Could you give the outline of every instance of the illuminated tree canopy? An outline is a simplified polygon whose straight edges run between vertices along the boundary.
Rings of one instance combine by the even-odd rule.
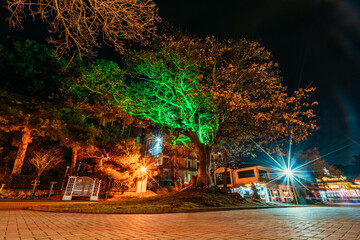
[[[170,135],[174,136],[173,143],[181,142],[186,146],[191,140],[193,148],[199,156],[199,167],[197,181],[198,185],[210,185],[211,181],[209,176],[210,154],[213,146],[224,141],[235,140],[241,144],[252,139],[269,141],[286,137],[293,129],[293,139],[297,141],[305,139],[311,130],[316,128],[312,106],[317,102],[310,102],[309,97],[313,92],[315,88],[300,89],[289,95],[284,87],[276,63],[272,62],[271,54],[257,43],[242,39],[237,41],[231,40],[219,41],[210,37],[203,39],[189,37],[181,34],[176,37],[161,37],[148,49],[131,52],[126,58],[127,69],[123,72],[117,70],[116,66],[111,67],[116,70],[110,77],[100,79],[96,77],[96,68],[90,68],[89,73],[81,76],[72,89],[79,89],[90,95],[96,95],[95,99],[114,109],[123,109],[131,115],[151,121],[170,131]],[[102,71],[106,68],[106,64],[97,69]]]
[[[210,37],[205,39],[193,38],[182,35],[177,37],[162,37],[162,41],[150,50],[135,51],[131,57],[131,64],[135,80],[128,92],[128,97],[125,103],[125,110],[130,113],[150,120],[174,132],[176,137],[175,141],[192,141],[199,156],[200,163],[197,180],[197,185],[208,185],[212,182],[209,177],[210,152],[213,145],[223,140],[232,139],[243,140],[252,138],[261,139],[269,139],[282,138],[290,134],[291,124],[293,127],[295,140],[301,140],[307,137],[310,131],[316,128],[312,106],[317,102],[311,103],[307,101],[314,88],[296,90],[292,95],[288,95],[285,87],[281,85],[282,80],[277,69],[277,64],[271,60],[271,54],[257,43],[242,39],[237,41],[230,40],[220,41]]]
[[[129,89],[130,99],[129,105],[125,107],[129,113],[147,118],[158,124],[180,133],[185,131],[194,133],[202,144],[206,144],[212,142],[214,138],[213,129],[217,129],[217,124],[215,115],[216,107],[211,104],[211,97],[201,92],[201,87],[198,74],[199,68],[197,64],[186,59],[181,59],[171,55],[167,55],[166,52],[160,52],[147,55],[146,51],[135,54],[139,59],[135,60],[134,65],[134,71],[139,75],[149,77],[142,79],[140,83],[135,84]],[[177,140],[183,141],[184,137]]]

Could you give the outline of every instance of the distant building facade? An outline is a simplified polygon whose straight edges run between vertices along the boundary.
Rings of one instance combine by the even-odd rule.
[[[180,183],[189,184],[192,178],[196,176],[198,171],[199,165],[199,159],[196,153],[185,146],[177,147],[173,149],[168,145],[164,145],[163,142],[164,141],[163,137],[157,137],[153,135],[148,135],[146,138],[145,150],[148,155],[152,156],[155,160],[155,165],[159,172],[159,176],[161,185],[170,185],[173,179],[175,179]],[[221,153],[212,152],[210,156],[211,165],[210,166],[210,173],[214,172],[217,165],[222,157]]]
[[[318,194],[323,202],[360,202],[360,184],[354,184],[346,180],[343,176],[337,177],[328,177],[324,177],[316,180],[318,187]],[[358,183],[356,179],[354,183]]]
[[[160,153],[154,156],[155,161],[155,165],[158,169],[161,177],[164,179],[171,180],[174,178],[178,181],[188,185],[191,180],[191,177],[197,175],[198,165],[199,167],[199,161],[197,155],[193,152],[184,148],[180,148],[182,149],[177,149],[172,151],[171,149],[165,149]]]
[[[246,164],[241,167],[236,169],[232,169],[228,168],[226,171],[227,173],[226,184],[228,188],[230,188],[232,192],[237,192],[243,197],[251,197],[253,193],[252,186],[253,184],[255,186],[261,199],[267,202],[290,202],[294,200],[293,193],[291,186],[283,184],[278,181],[272,181],[274,172],[275,171],[271,169],[260,165],[246,165]],[[226,168],[222,167],[215,170],[214,175],[214,181],[217,186],[222,188],[225,184],[225,169]]]

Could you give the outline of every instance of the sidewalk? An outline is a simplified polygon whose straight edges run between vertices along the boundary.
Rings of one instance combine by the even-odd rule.
[[[323,207],[301,208],[296,207],[282,208],[257,209],[245,211],[229,211],[194,213],[160,214],[99,214],[61,213],[20,210],[2,211],[1,207],[8,205],[43,204],[31,202],[18,202],[14,203],[0,204],[0,238],[6,240],[67,240],[71,239],[96,240],[102,239],[125,240],[140,240],[179,239],[183,240],[232,239],[248,239],[255,240],[262,239],[273,240],[278,239],[285,240],[306,239],[310,240],[331,239],[335,240],[339,239],[356,240],[360,238],[360,208],[339,208]]]

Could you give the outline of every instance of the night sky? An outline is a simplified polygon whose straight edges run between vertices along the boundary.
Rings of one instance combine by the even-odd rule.
[[[359,126],[360,102],[359,92],[360,86],[360,2],[348,0],[220,0],[193,1],[187,0],[157,0],[160,17],[177,27],[181,28],[189,33],[201,36],[212,35],[220,39],[227,38],[245,38],[258,41],[270,51],[280,66],[285,83],[291,91],[300,87],[315,86],[317,90],[314,99],[318,101],[319,105],[316,109],[320,130],[316,131],[308,140],[296,146],[297,152],[312,147],[319,147],[319,151],[323,154],[348,146],[324,158],[329,162],[339,164],[351,164],[353,154],[360,154],[360,130]],[[3,7],[0,11],[1,16],[0,29],[0,42],[3,42],[7,35],[13,35],[27,39],[44,40],[47,36],[44,25],[37,24],[26,24],[24,30],[18,29],[14,30],[8,28],[5,19],[7,12]]]
[[[319,105],[316,109],[320,129],[313,133],[309,140],[295,147],[298,152],[313,147],[318,147],[322,155],[343,147],[349,146],[325,157],[328,162],[339,164],[351,164],[353,154],[360,154],[360,143],[359,114],[360,100],[359,96],[360,82],[360,3],[354,1],[334,0],[249,0],[196,1],[182,0],[172,1],[162,0],[158,2],[160,15],[165,20],[180,28],[185,29],[191,34],[196,34],[200,36],[213,35],[218,38],[245,38],[258,41],[266,47],[273,55],[275,60],[279,63],[284,79],[284,84],[293,90],[299,87],[315,86],[317,90],[314,99],[318,101]]]

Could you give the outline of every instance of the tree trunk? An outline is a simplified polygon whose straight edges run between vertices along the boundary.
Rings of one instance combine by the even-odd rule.
[[[18,150],[13,168],[11,175],[11,177],[15,175],[20,175],[25,157],[28,145],[31,141],[31,132],[30,130],[26,125],[23,130],[23,134],[20,145]]]
[[[77,147],[73,147],[72,149],[72,153],[71,164],[70,171],[69,175],[72,176],[75,172],[77,163],[77,159],[78,149]]]
[[[199,167],[196,181],[196,185],[200,187],[213,185],[213,181],[210,177],[210,155],[212,147],[206,145],[200,144],[196,144],[196,148],[199,158]]]
[[[171,178],[174,186],[175,186],[175,180],[176,182],[175,177],[175,156],[174,151],[172,148],[170,151],[169,167],[170,167]]]
[[[178,153],[178,149],[176,152],[175,158],[176,162],[175,167],[176,167],[175,172],[175,178],[177,181],[178,177],[180,168],[180,158]]]
[[[178,158],[178,149],[174,150],[172,152],[173,161],[173,164],[171,170],[172,168],[172,178],[173,184],[176,190],[177,188],[178,190],[178,185],[177,181],[178,175],[178,165],[179,167],[178,163],[179,159]]]
[[[100,117],[99,120],[99,124],[104,127],[106,127],[107,123],[107,121],[105,117]]]

